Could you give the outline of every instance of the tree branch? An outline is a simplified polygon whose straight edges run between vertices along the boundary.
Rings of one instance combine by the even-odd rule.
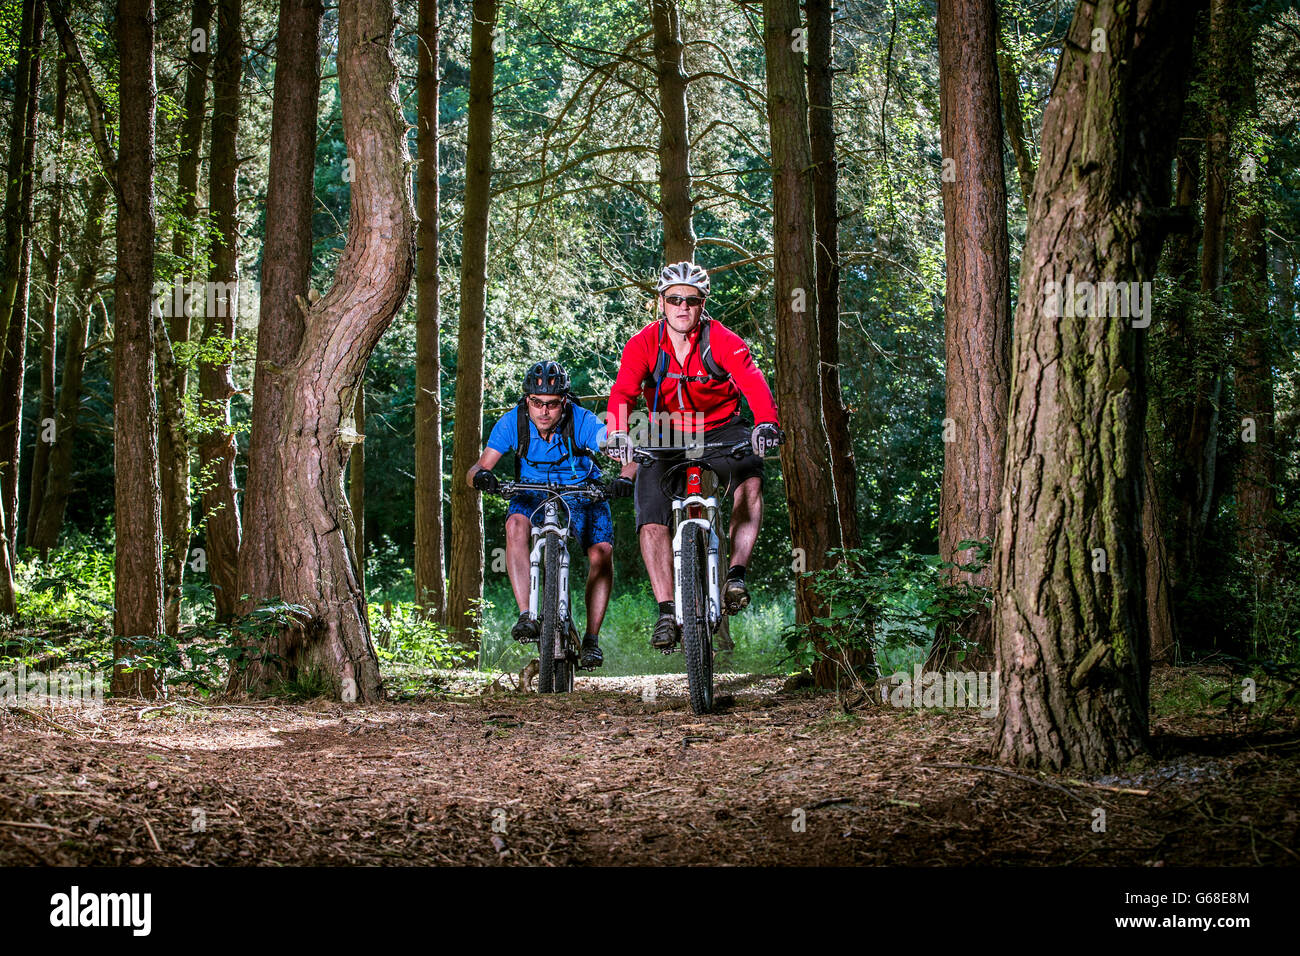
[[[117,164],[116,155],[109,138],[109,125],[104,104],[94,85],[74,35],[66,19],[61,0],[50,0],[48,8],[69,65],[85,100],[94,144],[105,173],[116,189],[117,181]]]

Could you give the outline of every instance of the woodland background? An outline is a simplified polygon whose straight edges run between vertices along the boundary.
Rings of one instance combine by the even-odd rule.
[[[939,4],[917,0],[790,4],[704,0],[396,4],[395,69],[421,221],[411,294],[402,289],[364,367],[363,393],[342,392],[344,428],[365,436],[345,459],[361,612],[391,683],[416,688],[434,665],[518,663],[501,637],[513,607],[502,563],[504,502],[468,495],[459,480],[494,420],[516,401],[522,371],[538,358],[558,358],[591,408],[602,409],[624,341],[647,321],[648,284],[665,260],[693,257],[713,271],[712,314],[745,337],[782,400],[801,387],[781,366],[784,289],[775,75],[765,21],[807,31],[808,87],[813,199],[835,210],[834,283],[818,273],[822,360],[838,370],[839,409],[811,407],[826,429],[834,487],[790,476],[798,447],[768,472],[767,517],[750,573],[756,605],[732,626],[736,670],[790,671],[831,658],[893,670],[926,659],[989,666],[995,653],[990,605],[1003,447],[987,457],[944,437],[1005,430],[1011,343],[1033,207],[1037,169],[1091,115],[1045,130],[1044,112],[1078,9],[1059,1]],[[1219,0],[1150,16],[1187,20],[1186,91],[1151,103],[1182,119],[1172,130],[1144,127],[1169,153],[1160,260],[1152,271],[1154,319],[1142,336],[1144,503],[1112,504],[1115,519],[1143,532],[1143,554],[1122,567],[1140,576],[1154,661],[1216,660],[1294,670],[1300,634],[1300,330],[1295,319],[1300,216],[1300,16],[1292,4]],[[332,307],[358,181],[344,138],[338,7],[284,9],[258,0],[158,4],[153,45],[157,87],[154,284],[239,281],[238,316],[165,314],[145,339],[156,358],[164,620],[132,653],[145,672],[219,691],[234,649],[283,628],[300,596],[245,567],[276,545],[266,518],[274,493],[250,503],[250,449],[260,440],[253,407],[286,361],[258,331],[288,299],[267,265],[301,261],[308,269],[302,315]],[[113,257],[128,166],[129,53],[117,41],[113,4],[8,2],[0,10],[0,128],[8,132],[2,304],[11,300],[0,412],[5,559],[0,588],[10,659],[110,662],[116,604],[114,540],[140,521],[122,514],[113,378],[121,278]],[[608,670],[631,674],[674,664],[644,650],[652,616],[629,508],[616,507],[615,600],[606,628]],[[293,254],[275,246],[276,170],[310,193],[310,243]],[[941,98],[963,87],[992,91],[993,111],[943,123]],[[1000,204],[964,194],[982,147],[1005,185]],[[300,135],[276,160],[272,100],[293,83],[284,111]],[[473,141],[487,47],[490,170]],[[333,687],[302,659],[289,683],[306,692]],[[480,594],[491,603],[481,635],[464,630]],[[830,507],[834,536],[818,535],[806,512]],[[833,123],[833,153],[818,154],[818,118]],[[279,235],[306,239],[302,202]],[[986,254],[1002,277],[964,267]],[[419,130],[436,130],[436,168]],[[820,607],[802,570],[819,571]],[[1121,142],[1141,131],[1101,124]],[[838,564],[825,541],[851,549]],[[309,41],[319,16],[319,58]]]

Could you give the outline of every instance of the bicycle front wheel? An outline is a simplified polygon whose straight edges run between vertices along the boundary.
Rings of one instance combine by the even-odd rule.
[[[691,524],[683,529],[682,538],[680,593],[682,605],[682,647],[686,663],[690,700],[693,712],[697,714],[707,714],[713,709],[713,651],[707,613],[706,565],[703,530],[698,524]]]
[[[557,690],[564,691],[567,687],[556,687],[556,649],[563,653],[563,641],[559,632],[563,624],[558,619],[559,590],[559,551],[561,543],[557,535],[550,533],[545,535],[543,569],[543,595],[541,628],[539,640],[539,654],[538,693],[551,693]]]
[[[574,666],[576,662],[569,660],[575,641],[572,620],[560,623],[560,630],[564,636],[561,642],[561,652],[556,656],[553,685],[555,693],[568,693],[572,691],[574,686]]]

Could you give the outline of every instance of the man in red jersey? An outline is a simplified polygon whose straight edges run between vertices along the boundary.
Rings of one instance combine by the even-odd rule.
[[[779,443],[781,433],[773,395],[743,339],[708,316],[703,307],[711,285],[706,270],[690,262],[680,262],[665,267],[657,284],[659,320],[643,328],[626,344],[607,410],[608,454],[624,464],[624,477],[636,471],[635,504],[640,547],[660,613],[650,642],[654,648],[669,650],[679,639],[673,604],[674,583],[670,504],[661,487],[660,476],[670,463],[660,460],[638,467],[630,464],[634,443],[629,434],[629,419],[641,392],[657,426],[666,415],[675,434],[655,437],[652,444],[750,442],[752,453],[741,459],[711,458],[709,464],[732,495],[730,533],[731,563],[722,595],[727,613],[735,614],[749,604],[744,572],[757,539],[762,519],[762,457]],[[740,397],[747,399],[756,423],[751,428],[741,413]]]

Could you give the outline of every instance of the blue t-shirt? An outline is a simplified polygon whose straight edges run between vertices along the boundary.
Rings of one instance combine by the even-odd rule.
[[[535,483],[575,484],[600,479],[601,473],[590,454],[595,452],[606,437],[606,430],[594,413],[580,406],[570,404],[570,410],[574,417],[574,448],[570,448],[568,440],[562,437],[560,426],[553,429],[549,442],[542,439],[535,424],[528,418],[529,442],[526,456],[521,463],[521,481]],[[527,411],[517,406],[497,421],[489,436],[486,446],[503,454],[514,450],[518,440],[518,414],[527,415]],[[576,455],[575,451],[586,451],[588,456]]]

